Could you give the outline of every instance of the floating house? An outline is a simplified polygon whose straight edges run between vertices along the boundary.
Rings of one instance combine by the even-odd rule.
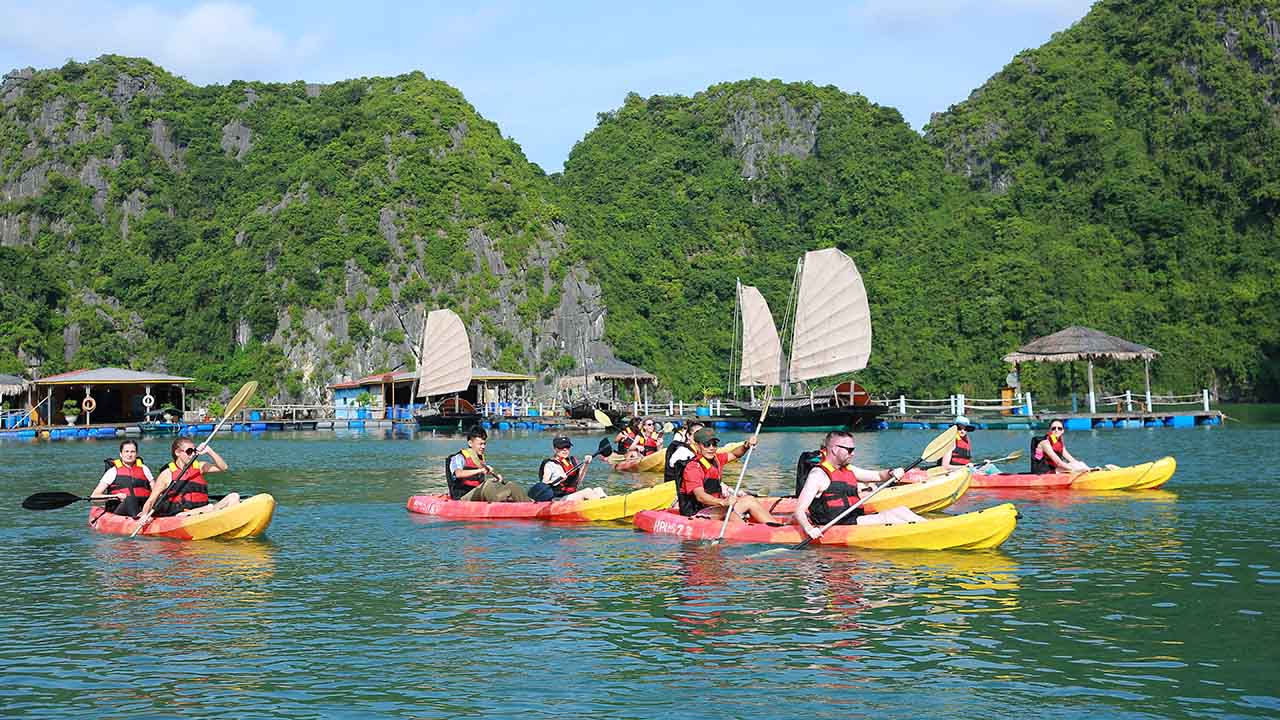
[[[370,375],[357,379],[333,384],[328,387],[334,392],[335,417],[339,419],[378,418],[411,420],[413,410],[421,405],[421,401],[415,397],[418,375],[416,371],[399,371]],[[532,384],[537,379],[535,375],[498,371],[483,367],[472,367],[472,380],[467,389],[458,393],[458,397],[479,408],[486,408],[489,414],[501,414],[501,410],[514,402],[527,402],[532,394]],[[372,401],[366,406],[361,406],[359,401],[367,392]]]
[[[63,404],[66,399],[74,399],[81,410],[80,424],[105,423],[142,422],[148,418],[148,410],[157,415],[161,408],[171,406],[180,412],[186,408],[185,388],[194,378],[110,367],[78,370],[36,379],[31,382],[33,404],[45,424],[61,424],[63,416]]]

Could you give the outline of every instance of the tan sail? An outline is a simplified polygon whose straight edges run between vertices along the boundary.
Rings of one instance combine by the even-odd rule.
[[[742,362],[739,386],[768,385],[778,385],[781,365],[781,342],[767,302],[756,287],[739,285],[739,299],[742,316]]]
[[[471,381],[472,371],[471,348],[465,326],[457,314],[448,309],[438,309],[428,314],[425,326],[420,357],[418,397],[426,397],[457,392],[467,389]]]
[[[795,382],[860,370],[866,367],[870,354],[872,336],[870,314],[864,283],[853,260],[837,248],[807,252],[803,260],[789,367],[789,382]]]

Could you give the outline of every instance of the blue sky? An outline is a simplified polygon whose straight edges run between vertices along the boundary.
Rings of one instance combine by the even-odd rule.
[[[898,109],[917,130],[935,113],[962,99],[1022,50],[1038,46],[1085,15],[1091,0],[864,0],[848,2],[674,2],[667,0],[611,5],[598,2],[335,2],[93,2],[0,0],[0,69],[61,66],[67,59],[88,60],[107,52],[146,57],[197,84],[244,80],[325,82],[354,77],[394,75],[417,69],[459,88],[478,110],[523,147],[527,156],[550,173],[560,169],[573,145],[595,125],[597,113],[618,107],[627,93],[691,95],[715,83],[757,77],[830,84]]]

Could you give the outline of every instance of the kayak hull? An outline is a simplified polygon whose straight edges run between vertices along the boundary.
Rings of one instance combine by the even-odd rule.
[[[953,504],[969,489],[972,476],[971,468],[963,468],[930,480],[892,486],[878,493],[864,504],[870,514],[898,507],[907,507],[916,513],[937,512]],[[788,515],[794,512],[796,498],[761,498],[766,508],[771,508],[771,512]]]
[[[814,544],[885,550],[977,550],[997,547],[1009,537],[1016,527],[1017,513],[1014,505],[1007,503],[982,510],[958,515],[933,518],[923,522],[876,525],[838,525],[827,530]],[[691,518],[667,511],[644,511],[635,516],[634,524],[640,531],[677,537],[687,540],[711,540],[720,536],[722,521],[702,518]],[[798,544],[806,538],[797,525],[776,526],[742,522],[730,522],[724,534],[725,541],[776,544]]]
[[[1013,474],[974,475],[970,487],[977,488],[1068,489],[1090,491],[1131,490],[1146,490],[1158,488],[1170,480],[1176,469],[1176,460],[1169,455],[1156,461],[1125,467],[1092,471],[1085,473]]]
[[[1071,485],[1072,489],[1085,490],[1129,490],[1152,489],[1159,487],[1169,480],[1176,469],[1176,461],[1171,457],[1167,456],[1156,461],[1112,470],[1099,470],[1081,474],[1075,477]]]
[[[446,495],[419,495],[408,498],[407,508],[410,512],[449,519],[470,520],[508,520],[519,519],[558,522],[586,522],[620,520],[628,518],[641,511],[668,507],[675,501],[675,483],[663,483],[621,495],[589,500],[537,502],[481,502],[452,500]]]
[[[273,518],[275,503],[273,496],[266,494],[256,494],[235,505],[226,508],[197,515],[155,518],[140,532],[138,536],[164,537],[183,540],[230,539],[256,536],[264,532]],[[135,519],[108,513],[102,508],[95,507],[90,509],[89,522],[91,529],[108,534],[130,535],[138,524]]]

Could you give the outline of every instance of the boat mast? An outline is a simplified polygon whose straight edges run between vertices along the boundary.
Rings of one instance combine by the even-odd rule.
[[[740,364],[739,359],[739,342],[741,335],[741,280],[737,277],[735,291],[735,301],[733,325],[733,340],[731,348],[730,366],[727,380],[726,393],[734,400],[738,400],[737,368]]]
[[[781,364],[780,373],[781,398],[786,398],[790,396],[790,367],[791,355],[794,350],[795,332],[793,325],[794,317],[798,300],[798,292],[803,265],[804,257],[803,254],[797,261],[796,268],[790,292],[788,298],[787,308],[782,329],[782,337],[787,337],[789,327],[791,331],[791,340],[788,346],[789,350]]]

